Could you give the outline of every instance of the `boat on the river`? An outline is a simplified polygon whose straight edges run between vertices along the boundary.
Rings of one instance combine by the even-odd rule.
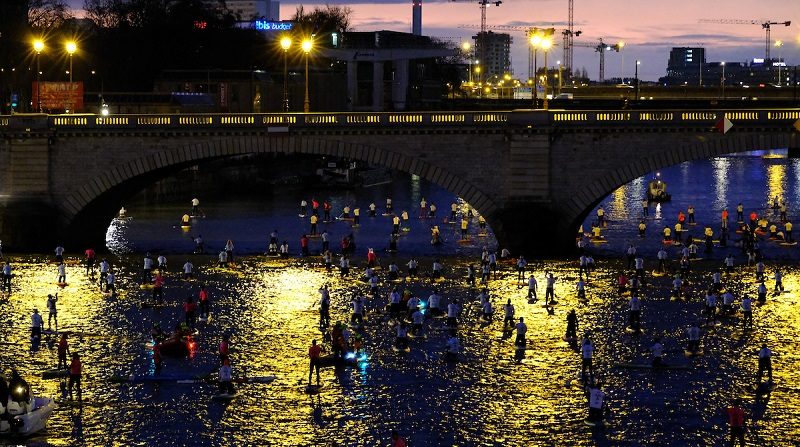
[[[648,186],[647,195],[647,200],[653,202],[667,202],[671,200],[671,195],[667,191],[667,183],[659,179],[654,179],[649,182]]]
[[[40,397],[32,397],[28,403],[21,404],[10,399],[4,403],[0,402],[0,413],[8,412],[9,418],[0,419],[0,437],[25,437],[30,436],[44,429],[47,421],[53,411],[57,406],[53,399]]]

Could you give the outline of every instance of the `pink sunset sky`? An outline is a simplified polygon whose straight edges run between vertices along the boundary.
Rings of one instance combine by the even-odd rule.
[[[701,24],[698,19],[732,19],[792,21],[791,27],[773,26],[772,41],[780,39],[785,43],[781,49],[772,48],[772,58],[781,55],[789,65],[800,63],[800,0],[575,0],[575,29],[584,32],[576,41],[591,43],[602,37],[606,43],[625,42],[624,57],[612,52],[606,54],[606,78],[619,77],[624,59],[625,76],[632,76],[636,59],[641,60],[640,78],[652,81],[665,74],[669,50],[673,46],[705,46],[708,61],[742,62],[765,57],[765,31],[758,25]],[[460,25],[480,26],[480,11],[477,1],[429,2],[423,4],[423,34],[455,40],[468,40],[478,29],[463,29]],[[493,25],[555,24],[556,28],[563,29],[567,18],[567,0],[504,0],[500,7],[488,6],[486,23]],[[354,2],[328,1],[332,5],[349,5],[353,11],[353,25],[357,31],[390,30],[409,32],[411,25],[411,0],[387,0],[380,2],[358,0]],[[513,33],[512,61],[515,77],[527,77],[527,52],[524,33]],[[599,55],[589,48],[575,48],[575,68],[585,67],[593,80],[598,77]],[[290,19],[299,3],[281,2],[281,19]],[[548,62],[553,67],[562,56],[560,45],[549,55]],[[308,8],[325,2],[301,3]],[[82,0],[73,0],[75,6],[80,7]]]

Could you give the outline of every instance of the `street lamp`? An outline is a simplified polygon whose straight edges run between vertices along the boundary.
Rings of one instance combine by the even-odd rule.
[[[547,96],[548,86],[548,69],[547,58],[549,49],[552,47],[552,39],[546,38],[541,41],[540,46],[544,52],[544,67],[545,71],[544,78],[544,92],[543,107],[546,111],[548,108],[548,100]]]
[[[67,41],[65,45],[66,50],[69,56],[69,89],[70,93],[69,100],[72,101],[72,94],[74,91],[72,84],[73,80],[73,56],[77,49],[77,44],[73,41]],[[69,106],[70,106],[69,111],[74,113],[74,104],[70,103]]]
[[[538,84],[537,79],[537,64],[537,51],[542,42],[542,38],[541,34],[537,31],[530,35],[529,40],[533,54],[533,70],[531,76],[534,80],[532,90],[532,103],[534,109],[538,108],[537,88]]]
[[[776,40],[774,46],[779,49],[778,68],[778,87],[782,86],[781,85],[781,73],[782,57],[781,57],[783,42],[780,40]]]
[[[310,109],[308,78],[309,74],[308,69],[308,64],[309,54],[313,47],[313,43],[311,39],[306,39],[301,42],[301,47],[304,53],[305,61],[305,90],[304,109],[304,113],[309,113]]]
[[[557,62],[558,66],[558,92],[559,96],[561,94],[562,86],[562,63],[559,59]]]
[[[33,47],[36,54],[37,76],[37,109],[39,113],[42,113],[41,102],[41,80],[40,57],[41,52],[45,49],[44,42],[40,39],[36,39],[33,43]]]
[[[288,86],[288,64],[287,59],[288,55],[288,51],[291,46],[291,39],[287,36],[283,36],[280,41],[280,45],[283,50],[284,62],[284,72],[283,95],[283,109],[284,113],[288,113],[289,109]]]
[[[720,63],[722,68],[721,86],[721,90],[722,94],[721,94],[723,101],[725,98],[725,67],[726,63],[723,61]]]
[[[623,50],[625,46],[625,42],[620,40],[617,44],[617,48],[619,53],[620,53],[621,58],[620,71],[620,83],[624,85],[624,52]]]
[[[639,96],[639,82],[638,73],[640,64],[640,60],[636,60],[635,69],[635,92],[636,98],[635,98],[638,102]]]

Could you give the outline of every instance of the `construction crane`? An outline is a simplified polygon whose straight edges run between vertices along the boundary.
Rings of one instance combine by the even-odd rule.
[[[623,46],[620,43],[612,45],[605,44],[601,37],[598,44],[580,42],[578,43],[573,43],[573,46],[578,47],[591,48],[600,54],[599,71],[599,82],[603,82],[605,79],[605,51],[614,51],[619,52]]]
[[[479,41],[477,43],[480,49],[480,55],[479,57],[481,61],[486,61],[486,47],[485,43],[486,33],[486,10],[488,5],[492,4],[499,7],[503,2],[500,0],[449,0],[452,2],[468,2],[473,3],[476,1],[480,7],[481,11],[481,30],[479,36]],[[481,70],[480,74],[480,81],[483,81],[484,70]]]
[[[766,36],[765,41],[765,61],[770,60],[771,34],[771,27],[774,25],[783,25],[787,27],[791,25],[791,21],[785,21],[781,22],[768,20],[769,19],[750,20],[728,19],[701,19],[699,23],[731,24],[738,25],[760,25],[765,31]]]
[[[568,28],[562,32],[564,39],[564,63],[568,73],[570,73],[573,65],[573,48],[574,38],[580,35],[582,31],[574,31],[574,0],[568,0]]]

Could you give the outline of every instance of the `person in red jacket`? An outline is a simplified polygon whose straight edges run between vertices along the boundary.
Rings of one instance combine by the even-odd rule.
[[[199,293],[200,313],[202,315],[208,316],[210,311],[209,300],[209,294],[206,289],[205,285],[201,285],[201,288]]]
[[[82,369],[82,365],[78,354],[73,352],[71,364],[69,368],[70,374],[69,373],[68,389],[69,397],[72,401],[73,397],[73,388],[75,386],[79,402],[82,398],[81,381]]]
[[[312,340],[312,345],[309,347],[308,354],[310,362],[309,379],[309,386],[311,386],[311,382],[314,370],[316,370],[316,378],[317,386],[320,386],[320,376],[319,372],[320,366],[320,355],[322,351],[322,346],[317,344],[317,340]]]
[[[163,288],[165,280],[160,270],[159,270],[154,280],[153,287],[153,302],[159,304],[163,304]]]
[[[376,266],[377,264],[377,256],[373,248],[369,248],[367,256],[368,267],[372,268]]]
[[[94,268],[96,257],[95,251],[91,247],[85,251],[86,261],[86,275],[89,276],[94,277]]]
[[[731,407],[727,408],[726,412],[728,419],[728,423],[730,430],[730,435],[729,446],[733,447],[737,439],[742,447],[745,447],[744,433],[745,435],[745,413],[741,406],[741,399],[735,399]]]
[[[193,330],[195,329],[196,319],[196,314],[197,306],[191,297],[187,297],[185,304],[184,302],[183,308],[187,325]]]
[[[301,251],[301,255],[304,256],[308,256],[309,254],[309,239],[307,235],[303,234],[300,240]]]
[[[67,359],[68,354],[69,356],[69,351],[66,333],[62,333],[61,338],[58,344],[58,364],[57,368],[60,369],[62,368],[67,369],[68,364]]]

